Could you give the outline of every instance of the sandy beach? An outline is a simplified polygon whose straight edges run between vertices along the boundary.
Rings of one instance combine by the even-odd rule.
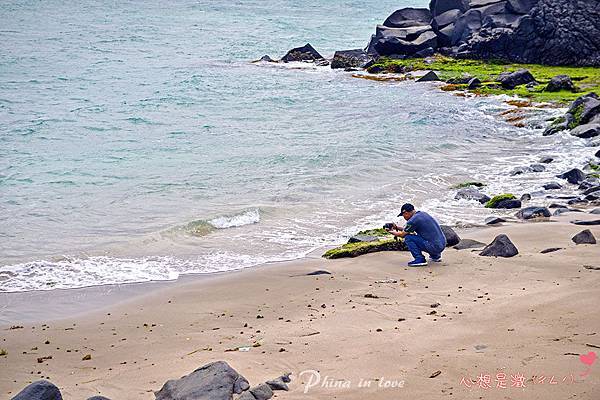
[[[127,296],[103,294],[107,307],[78,316],[21,324],[16,320],[0,329],[0,346],[9,353],[0,359],[0,398],[10,398],[30,382],[46,377],[59,387],[65,399],[78,399],[100,394],[110,398],[151,399],[167,379],[178,378],[211,361],[225,360],[254,385],[289,371],[293,374],[289,392],[275,392],[281,399],[364,398],[386,399],[408,396],[417,398],[506,399],[596,399],[600,394],[600,367],[597,362],[588,367],[578,355],[600,351],[600,315],[594,305],[598,298],[600,271],[584,266],[600,267],[599,245],[575,245],[570,238],[585,227],[570,224],[573,219],[593,219],[593,214],[569,213],[545,222],[514,223],[460,234],[489,244],[497,234],[506,233],[519,249],[519,256],[505,259],[479,256],[476,251],[446,249],[443,263],[423,268],[405,268],[408,252],[375,253],[353,259],[329,260],[314,258],[187,280],[161,286],[139,285]],[[85,308],[86,297],[76,290],[62,292],[63,316]],[[8,306],[15,314],[32,307],[22,293]],[[328,270],[332,275],[306,276],[315,270]],[[539,252],[552,246],[564,249],[544,255]],[[600,238],[600,226],[590,226],[595,236]],[[96,294],[95,307],[101,305],[102,292]]]

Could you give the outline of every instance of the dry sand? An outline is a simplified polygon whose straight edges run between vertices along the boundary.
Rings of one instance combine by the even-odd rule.
[[[409,253],[378,253],[351,259],[331,261],[315,258],[191,280],[161,287],[138,285],[135,297],[78,317],[24,324],[19,329],[0,328],[0,344],[9,354],[0,358],[0,398],[10,398],[30,382],[45,376],[60,387],[65,399],[83,399],[98,393],[113,399],[152,399],[166,380],[182,376],[209,362],[224,359],[254,385],[288,371],[293,373],[289,392],[276,392],[278,399],[384,399],[409,397],[423,399],[600,399],[600,362],[593,363],[586,378],[579,375],[588,368],[577,356],[595,350],[600,356],[600,270],[586,269],[584,265],[600,267],[600,245],[575,245],[570,238],[585,227],[569,224],[569,220],[594,216],[570,213],[544,223],[516,223],[460,235],[488,243],[496,234],[507,233],[521,253],[510,259],[481,257],[471,250],[446,250],[443,263],[423,268],[405,268]],[[483,382],[489,374],[491,388],[469,387],[460,381],[480,377]],[[304,393],[311,376],[303,370],[318,370],[322,381]],[[333,275],[305,276],[316,269],[327,269]],[[506,374],[506,389],[498,388],[497,374]],[[517,387],[510,376],[523,375],[525,387]],[[560,251],[540,255],[542,248],[563,247]],[[10,303],[15,314],[27,306]],[[247,351],[227,351],[241,346],[254,346]],[[600,239],[600,226],[591,226],[593,234]],[[59,306],[71,312],[63,296]],[[71,301],[85,300],[78,291]],[[151,292],[140,296],[140,288]],[[89,353],[91,360],[81,360]],[[380,387],[395,384],[403,387]]]

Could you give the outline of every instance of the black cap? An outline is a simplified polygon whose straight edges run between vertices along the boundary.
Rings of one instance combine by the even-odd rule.
[[[415,210],[414,206],[413,205],[409,203],[405,203],[401,208],[400,214],[398,214],[398,217],[402,215],[405,212],[411,212]]]

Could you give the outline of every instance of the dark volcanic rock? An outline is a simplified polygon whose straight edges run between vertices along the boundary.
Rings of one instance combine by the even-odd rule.
[[[532,197],[531,194],[527,193],[523,194],[520,198],[521,202],[530,201]]]
[[[296,48],[289,50],[287,54],[281,59],[283,62],[306,61],[314,61],[323,59],[323,57],[308,43],[301,47]]]
[[[509,11],[516,14],[527,14],[533,7],[537,2],[537,0],[508,0],[506,8]]]
[[[389,34],[376,35],[377,40],[374,48],[377,53],[381,55],[391,55],[395,54],[404,55],[413,55],[418,52],[430,48],[437,48],[437,35],[431,30],[427,30],[418,35],[415,39],[411,39],[410,36],[402,39],[403,33],[399,31],[397,35],[392,35],[389,29],[401,29],[399,28],[389,28],[387,32]]]
[[[562,90],[566,90],[574,92],[576,89],[571,79],[568,75],[558,75],[553,77],[546,87],[544,91],[553,92],[557,92]]]
[[[539,163],[537,164],[533,164],[529,167],[532,172],[542,172],[546,170],[546,168],[543,164],[539,164]]]
[[[575,220],[577,221],[572,221],[570,222],[576,225],[589,226],[593,226],[600,225],[600,220],[589,220],[585,221]]]
[[[515,72],[507,72],[503,73],[498,76],[497,80],[504,88],[509,89],[514,89],[516,86],[530,83],[535,81],[535,79],[529,71],[525,69],[520,70]]]
[[[452,228],[446,225],[440,225],[441,228],[443,233],[446,238],[446,242],[447,242],[446,246],[448,247],[456,245],[460,242],[460,238]]]
[[[488,246],[486,246],[480,254],[482,256],[508,257],[512,257],[518,254],[518,250],[515,246],[506,235],[502,234],[496,237]]]
[[[273,391],[269,385],[265,383],[261,383],[263,384],[258,385],[255,387],[250,389],[250,393],[258,400],[267,400],[273,397]]]
[[[592,214],[600,214],[600,208],[595,208],[597,209],[593,209],[592,211],[589,212]]]
[[[196,370],[190,374],[179,379],[167,381],[159,391],[155,393],[156,400],[231,400],[233,393],[238,394],[245,390],[249,387],[247,380],[233,369],[224,361],[218,361],[206,365]]]
[[[406,9],[398,10],[385,21],[384,25],[395,28],[404,28],[430,24],[437,39],[436,43],[440,48],[430,45],[417,49],[400,46],[381,46],[376,50],[382,55],[412,55],[428,47],[446,54],[461,58],[494,59],[523,63],[532,63],[554,65],[600,66],[600,26],[597,22],[600,18],[600,9],[596,0],[433,0],[429,4],[430,13],[423,9]],[[567,81],[560,78],[548,86],[550,91],[559,86],[571,91]],[[383,40],[379,37],[372,40],[368,48],[370,54],[375,52],[376,43]]]
[[[448,11],[453,9],[457,9],[464,12],[468,9],[469,5],[469,0],[431,0],[429,6],[433,16],[438,16]]]
[[[283,381],[282,377],[281,377],[276,378],[276,379],[268,381],[265,383],[273,390],[279,390],[288,391],[289,389],[288,385]]]
[[[551,183],[544,184],[543,187],[546,190],[555,190],[563,188],[561,187],[563,186],[556,182],[549,182]]]
[[[417,82],[423,82],[436,81],[440,81],[440,79],[434,71],[430,71],[418,79],[417,78]]]
[[[574,184],[578,184],[582,182],[585,178],[585,174],[580,170],[576,168],[573,169],[568,171],[564,173],[557,176],[558,178],[565,179],[570,183]]]
[[[550,248],[548,248],[541,251],[540,252],[540,253],[545,254],[557,251],[562,250],[562,248],[554,247]]]
[[[276,62],[276,61],[272,59],[269,55],[265,55],[259,59],[259,61],[266,62]]]
[[[468,83],[468,87],[466,87],[470,90],[472,90],[480,86],[481,86],[481,82],[477,77],[473,77]]]
[[[573,237],[572,236],[572,241],[577,244],[596,244],[596,240],[594,236],[590,230],[586,228],[586,230],[580,232]]]
[[[490,216],[492,217],[487,217],[485,220],[485,224],[488,225],[493,225],[498,224],[504,222],[506,222],[506,220],[500,217]]]
[[[333,69],[360,68],[364,68],[369,62],[373,61],[373,57],[367,54],[366,50],[360,49],[355,49],[353,50],[346,50],[336,51],[333,58],[331,62],[331,68]]]
[[[57,386],[46,380],[40,380],[32,383],[26,387],[20,392],[11,399],[13,400],[62,400],[62,396]]]
[[[452,247],[457,250],[471,249],[478,248],[482,248],[486,246],[484,243],[475,240],[469,239],[463,239],[456,245]]]
[[[513,199],[507,199],[499,202],[497,204],[494,208],[501,209],[511,209],[520,208],[522,204],[521,200]]]
[[[455,196],[455,199],[460,200],[460,199],[473,200],[477,201],[483,204],[490,200],[490,197],[482,193],[475,188],[463,188],[459,190]]]
[[[528,207],[520,210],[514,215],[518,218],[526,220],[528,219],[545,217],[546,218],[550,217],[551,215],[550,211],[545,207]]]
[[[553,160],[554,162],[554,158],[549,156],[545,156],[541,158],[539,162],[543,164],[547,164],[552,162]]]
[[[570,132],[571,135],[581,138],[590,138],[600,136],[600,121],[596,123],[594,122],[577,126],[572,130]]]
[[[422,25],[429,25],[431,21],[432,17],[430,10],[425,8],[404,8],[398,10],[393,13],[384,21],[383,25],[390,27],[401,28]]]

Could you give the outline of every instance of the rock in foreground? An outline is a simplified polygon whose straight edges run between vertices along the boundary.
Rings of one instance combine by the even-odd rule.
[[[159,391],[155,393],[156,400],[231,400],[234,393],[239,394],[248,389],[249,385],[248,381],[222,360],[205,365],[190,374],[179,379],[167,381]]]
[[[11,400],[63,400],[59,389],[55,385],[50,382],[46,380],[40,380],[30,384],[15,396]]]
[[[518,254],[518,250],[514,244],[510,240],[507,235],[501,234],[496,237],[489,245],[485,247],[479,255],[482,256],[507,257],[512,257]]]

